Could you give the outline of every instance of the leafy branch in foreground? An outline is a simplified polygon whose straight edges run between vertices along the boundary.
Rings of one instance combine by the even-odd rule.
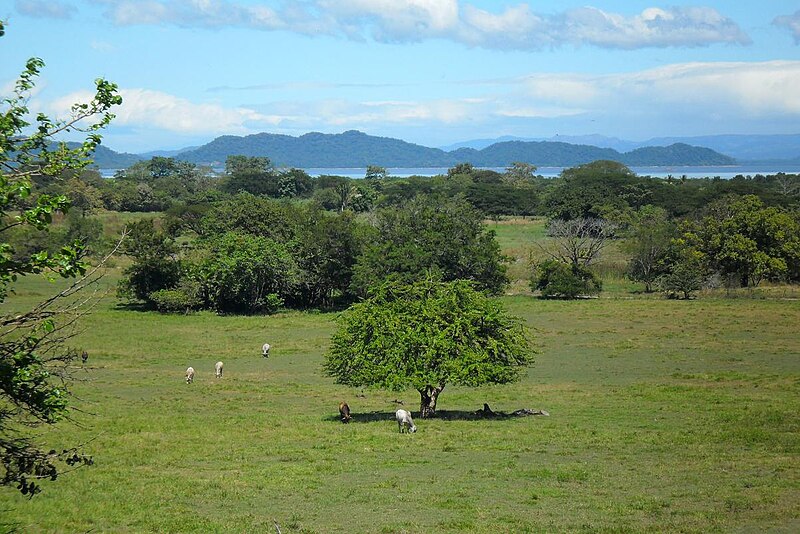
[[[79,240],[53,253],[42,251],[19,257],[8,238],[8,231],[20,225],[47,232],[54,213],[68,211],[70,202],[64,195],[35,194],[32,179],[41,176],[59,177],[65,171],[81,169],[91,162],[89,157],[101,140],[98,132],[113,119],[110,108],[121,103],[116,85],[101,79],[96,80],[96,94],[90,102],[74,104],[69,117],[63,120],[53,120],[40,112],[30,124],[27,104],[43,63],[41,59],[31,58],[16,82],[12,96],[3,99],[0,114],[0,303],[4,303],[13,284],[22,276],[41,273],[51,278],[75,279],[70,285],[25,312],[0,315],[0,485],[15,486],[24,494],[32,496],[41,490],[38,482],[43,479],[55,480],[59,473],[58,462],[76,466],[92,462],[76,448],[49,451],[31,436],[31,429],[56,423],[69,417],[70,385],[74,379],[74,371],[86,364],[87,354],[67,345],[78,332],[78,321],[91,311],[97,300],[97,283],[101,276],[103,262],[89,270],[82,244]],[[75,149],[55,140],[55,136],[79,131],[85,134],[85,141]],[[81,124],[88,118],[96,119],[87,126]],[[0,22],[0,36],[5,31]]]

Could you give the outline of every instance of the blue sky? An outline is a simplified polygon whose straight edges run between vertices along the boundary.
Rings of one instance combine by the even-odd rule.
[[[104,132],[104,145],[119,151],[138,152],[202,144],[220,135],[266,132],[299,135],[311,131],[334,133],[354,129],[435,147],[477,138],[599,134],[637,140],[660,136],[683,136],[737,133],[800,133],[800,3],[796,1],[702,1],[686,3],[651,1],[313,0],[1,0],[0,18],[6,22],[6,34],[0,41],[0,94],[8,95],[27,58],[37,56],[47,63],[30,103],[30,109],[63,116],[73,102],[88,98],[95,78],[103,77],[118,84],[124,101],[113,124]]]

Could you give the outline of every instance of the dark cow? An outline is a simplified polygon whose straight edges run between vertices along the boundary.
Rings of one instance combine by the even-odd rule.
[[[342,423],[348,423],[351,419],[350,409],[347,403],[341,402],[339,405],[339,410],[340,416]]]

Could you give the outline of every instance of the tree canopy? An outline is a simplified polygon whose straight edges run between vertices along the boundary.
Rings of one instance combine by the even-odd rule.
[[[425,279],[412,284],[388,283],[380,286],[370,298],[352,306],[340,316],[325,364],[326,371],[340,383],[352,386],[369,386],[391,390],[416,389],[421,395],[421,412],[423,417],[434,415],[438,396],[447,384],[477,386],[488,383],[502,384],[514,381],[520,376],[521,368],[532,362],[529,341],[521,320],[506,313],[499,303],[476,290],[473,283],[463,280],[444,282]]]
[[[766,207],[757,196],[747,195],[742,197],[728,197],[711,204],[706,215],[698,222],[685,224],[683,237],[686,243],[701,253],[709,269],[736,280],[741,286],[756,286],[764,279],[796,279],[800,262],[800,222],[795,215],[777,207]]]
[[[366,247],[354,269],[353,283],[358,293],[366,294],[370,286],[389,277],[410,281],[418,280],[425,277],[430,272],[436,272],[446,281],[461,279],[473,280],[481,288],[497,295],[508,283],[503,257],[493,232],[484,227],[482,214],[471,206],[463,197],[445,198],[434,196],[419,196],[401,206],[388,208],[377,211],[375,229],[376,235]]]

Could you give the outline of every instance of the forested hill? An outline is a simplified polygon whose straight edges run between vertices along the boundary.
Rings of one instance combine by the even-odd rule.
[[[365,167],[369,165],[379,165],[395,167],[429,167],[448,166],[451,160],[447,153],[439,149],[426,147],[391,138],[372,136],[356,131],[347,131],[341,134],[308,133],[298,137],[265,133],[243,136],[222,136],[194,150],[182,153],[175,157],[194,163],[224,163],[228,155],[267,156],[275,165],[305,168],[312,167]]]
[[[93,162],[90,167],[105,169],[121,169],[129,167],[139,161],[146,159],[140,155],[117,152],[102,145],[98,145],[91,158]],[[73,142],[68,142],[67,146],[72,149],[78,148],[81,144]]]
[[[481,167],[504,167],[516,161],[528,162],[540,166],[573,166],[601,159],[615,160],[628,165],[644,166],[653,165],[731,165],[736,163],[735,159],[706,148],[677,144],[666,147],[644,147],[623,154],[610,148],[554,142],[534,142],[512,141],[496,143],[481,150],[463,148],[449,152],[410,143],[397,139],[372,136],[356,131],[348,131],[341,134],[308,133],[299,137],[264,133],[245,136],[222,136],[196,149],[178,154],[176,158],[199,164],[224,163],[228,155],[267,156],[277,165],[305,168],[316,167],[348,167],[357,168],[375,165],[390,167],[448,167],[465,161]]]

